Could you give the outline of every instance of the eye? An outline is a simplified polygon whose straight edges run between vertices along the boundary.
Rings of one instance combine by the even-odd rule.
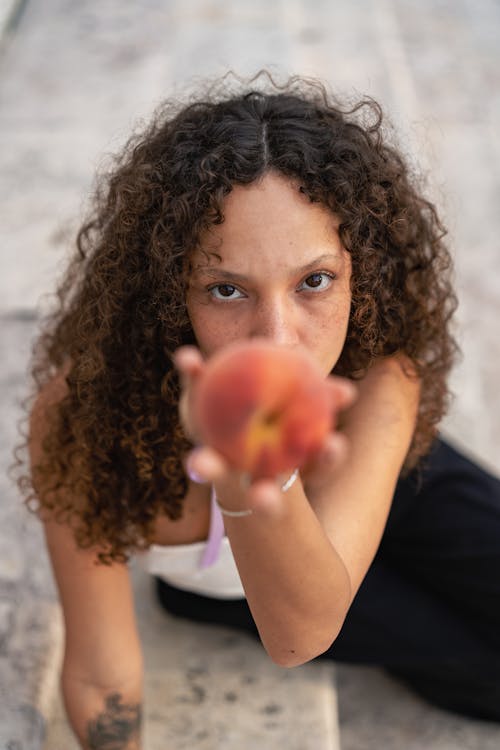
[[[213,286],[208,289],[209,294],[215,299],[220,300],[234,299],[238,299],[244,296],[236,287],[230,284],[218,284]],[[234,295],[235,291],[239,296]]]
[[[299,288],[309,291],[318,292],[326,290],[331,284],[336,277],[334,274],[326,272],[318,272],[309,275],[302,283]]]

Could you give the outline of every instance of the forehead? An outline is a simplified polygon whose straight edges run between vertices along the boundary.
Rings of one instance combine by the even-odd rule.
[[[224,222],[211,228],[201,239],[200,249],[195,255],[197,264],[213,264],[217,255],[225,262],[233,263],[245,259],[249,262],[264,252],[271,254],[276,263],[292,258],[299,264],[308,262],[312,257],[329,252],[340,253],[341,249],[338,231],[339,219],[328,209],[319,203],[311,203],[308,197],[301,192],[298,184],[281,176],[271,173],[249,186],[236,185],[223,204]]]

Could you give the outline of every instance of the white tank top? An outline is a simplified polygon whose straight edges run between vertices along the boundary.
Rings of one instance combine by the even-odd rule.
[[[245,598],[245,594],[228,539],[225,535],[223,519],[215,499],[215,493],[212,488],[211,499],[211,509],[209,534],[206,542],[178,545],[152,545],[147,552],[138,555],[143,566],[150,573],[159,577],[169,584],[180,589],[219,599],[238,599]]]

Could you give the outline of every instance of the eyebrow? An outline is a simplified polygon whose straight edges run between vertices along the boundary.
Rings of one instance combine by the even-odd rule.
[[[195,271],[215,278],[227,280],[240,281],[246,281],[249,277],[245,275],[211,266],[198,266]],[[318,257],[306,264],[291,271],[290,276],[300,275],[315,268],[322,263],[333,260],[337,261],[341,259],[341,255],[339,254],[328,253]]]

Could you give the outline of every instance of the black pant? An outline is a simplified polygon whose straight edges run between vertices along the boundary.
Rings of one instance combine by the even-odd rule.
[[[500,721],[500,480],[487,473],[443,441],[438,440],[421,468],[398,482],[390,514],[379,550],[351,606],[340,634],[330,648],[320,657],[353,663],[380,665],[408,684],[421,695],[435,704],[470,716]],[[181,591],[157,579],[157,591],[160,602],[170,613],[200,621],[223,624],[258,634],[246,600],[224,601]]]

